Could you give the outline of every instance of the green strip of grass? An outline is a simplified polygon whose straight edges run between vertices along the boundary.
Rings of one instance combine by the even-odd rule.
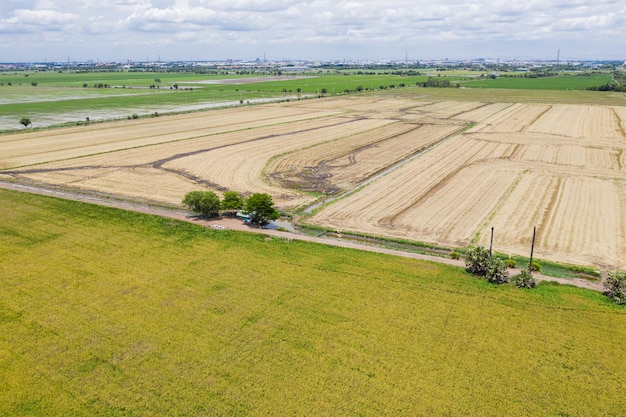
[[[102,207],[0,190],[0,390],[0,415],[62,416],[69,415],[318,415],[467,415],[620,415],[626,404],[622,382],[626,364],[621,358],[626,340],[626,309],[614,305],[599,292],[543,283],[533,290],[493,286],[457,268],[353,250],[228,231],[216,231],[181,222]]]
[[[494,79],[488,78],[477,79],[463,82],[462,85],[469,88],[493,88],[514,89],[518,90],[522,89],[537,90],[584,90],[588,87],[595,87],[604,85],[612,80],[611,74],[596,74],[588,76],[561,76],[537,78],[513,77],[501,77]]]

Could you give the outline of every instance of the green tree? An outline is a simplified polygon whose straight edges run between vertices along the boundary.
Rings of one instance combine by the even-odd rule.
[[[188,206],[190,210],[201,214],[205,218],[217,216],[220,208],[220,201],[218,196],[213,191],[191,191],[186,194],[182,201],[182,203]]]
[[[22,117],[20,121],[20,124],[24,125],[24,127],[29,127],[27,126],[32,125],[30,118],[26,117]]]
[[[247,198],[244,208],[246,212],[250,213],[251,217],[251,223],[253,224],[262,226],[267,224],[272,220],[278,219],[281,216],[274,206],[272,197],[265,193],[256,193]]]
[[[237,192],[233,191],[228,191],[223,193],[223,198],[221,204],[221,210],[226,211],[235,211],[239,210],[243,208],[245,203],[243,198]]]
[[[609,272],[606,280],[604,284],[604,287],[606,291],[606,295],[613,299],[617,304],[626,304],[626,273],[617,272],[615,273]]]
[[[467,270],[470,273],[482,276],[486,276],[488,264],[490,258],[488,250],[481,246],[468,249],[465,262]]]
[[[497,284],[507,283],[509,279],[507,265],[503,260],[497,257],[491,257],[488,261],[485,275],[489,282]]]

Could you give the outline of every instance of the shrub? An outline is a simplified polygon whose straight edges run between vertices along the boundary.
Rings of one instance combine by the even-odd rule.
[[[449,254],[450,258],[457,260],[460,259],[461,255],[459,252],[455,251],[451,251]]]
[[[487,267],[485,276],[491,283],[500,284],[505,283],[509,281],[507,266],[505,262],[501,259],[496,257],[490,257],[487,262]]]
[[[484,276],[486,275],[487,267],[489,259],[489,253],[483,246],[479,246],[474,248],[470,248],[467,252],[465,262],[467,271],[473,274]]]
[[[618,304],[626,304],[626,273],[622,273],[618,272],[614,273],[608,272],[607,280],[605,281],[604,286],[605,290],[606,290],[605,294]]]
[[[517,264],[517,262],[513,259],[509,259],[505,260],[505,263],[508,268],[515,268]]]
[[[534,272],[541,272],[541,264],[535,261],[532,262],[531,270]]]
[[[512,282],[519,288],[531,288],[535,287],[536,283],[531,273],[527,269],[523,269],[520,274],[513,277]]]
[[[32,125],[30,118],[26,117],[22,117],[19,123],[23,125],[25,127],[29,127],[27,126]]]

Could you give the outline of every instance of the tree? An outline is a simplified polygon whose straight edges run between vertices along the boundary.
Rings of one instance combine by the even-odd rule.
[[[20,124],[24,125],[24,127],[29,127],[27,126],[32,125],[30,118],[26,117],[22,117],[20,121]]]
[[[213,191],[192,191],[187,193],[182,201],[182,203],[188,206],[193,211],[201,214],[205,218],[217,216],[220,208],[220,201],[218,196]]]
[[[244,206],[244,199],[237,192],[233,191],[228,191],[223,193],[223,198],[221,204],[221,210],[226,211],[234,211],[242,209]]]
[[[497,257],[491,257],[488,261],[485,275],[489,282],[497,284],[507,283],[509,279],[507,266],[505,262],[501,259]]]
[[[604,287],[606,291],[605,294],[614,300],[618,304],[626,304],[626,273],[622,273],[618,272],[615,273],[609,272],[606,280],[604,284]]]
[[[251,215],[250,221],[253,224],[262,226],[267,224],[272,220],[277,220],[280,216],[279,212],[275,209],[272,197],[265,193],[256,193],[247,198],[244,207],[245,211]]]
[[[469,249],[466,254],[466,258],[465,262],[468,273],[469,272],[477,275],[486,276],[489,258],[490,258],[488,250],[481,246]]]

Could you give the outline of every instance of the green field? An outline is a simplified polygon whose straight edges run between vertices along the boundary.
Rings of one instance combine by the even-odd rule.
[[[518,290],[511,286],[495,287],[457,268],[370,253],[228,231],[215,231],[167,219],[56,199],[0,190],[0,416],[33,416],[244,416],[289,415],[342,416],[424,415],[503,416],[621,416],[626,406],[624,393],[626,312],[599,293],[567,286],[542,284],[534,290]]]
[[[511,77],[499,77],[495,79],[487,78],[476,79],[469,81],[465,81],[461,83],[464,87],[473,88],[488,88],[542,90],[584,90],[589,87],[595,87],[607,84],[607,83],[613,80],[610,74],[596,74],[588,76],[562,75],[561,76],[537,78]]]
[[[626,105],[624,93],[609,93],[593,91],[584,91],[587,87],[605,85],[612,77],[608,74],[595,74],[588,76],[567,76],[535,78],[500,77],[496,79],[484,78],[468,79],[468,73],[450,71],[436,76],[448,77],[455,85],[458,81],[463,88],[418,88],[415,83],[427,80],[427,75],[398,75],[376,71],[369,72],[324,70],[316,70],[304,73],[285,74],[285,79],[268,81],[266,76],[223,72],[219,74],[200,74],[185,72],[130,72],[126,71],[104,72],[0,72],[0,131],[14,131],[22,128],[19,122],[22,117],[28,117],[35,128],[89,121],[126,118],[134,114],[145,115],[190,111],[217,106],[254,103],[269,100],[294,99],[300,96],[306,97],[350,93],[361,90],[365,93],[372,90],[393,95],[407,95],[421,98],[482,101],[542,102],[617,105]],[[240,78],[248,79],[245,84],[215,83]],[[99,84],[107,85],[111,88],[93,88]],[[458,90],[473,90],[471,96]],[[258,77],[259,83],[250,80]]]
[[[19,122],[22,117],[30,117],[34,128],[71,122],[84,122],[88,116],[91,121],[124,118],[133,114],[144,115],[159,113],[188,111],[217,104],[228,105],[272,99],[276,100],[306,96],[331,95],[361,89],[366,90],[414,85],[418,81],[423,81],[427,77],[378,74],[331,73],[320,71],[305,74],[289,75],[283,80],[253,82],[249,80],[244,84],[212,84],[206,83],[243,78],[257,78],[262,81],[266,77],[258,75],[171,73],[143,72],[62,72],[0,73],[0,131],[16,130],[22,127]],[[98,84],[107,85],[111,88],[93,88]]]

